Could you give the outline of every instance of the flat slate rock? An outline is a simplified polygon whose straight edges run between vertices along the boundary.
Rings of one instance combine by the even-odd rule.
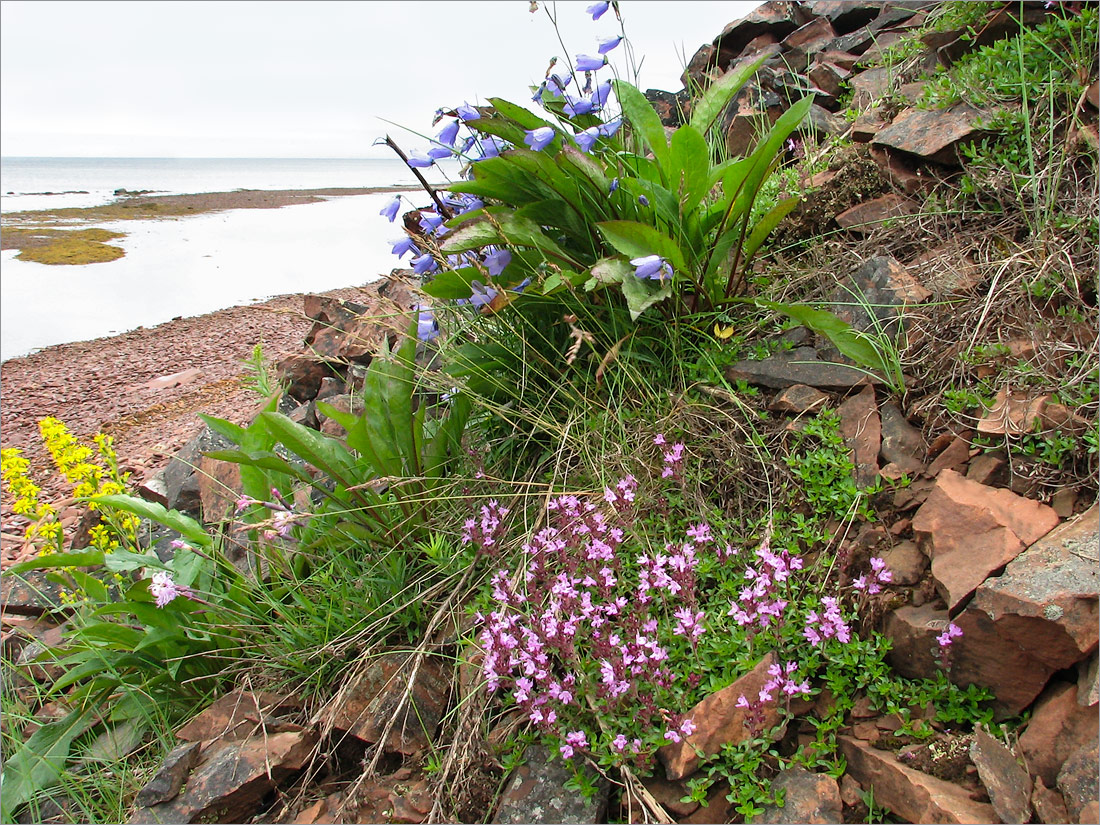
[[[800,384],[823,390],[844,390],[852,388],[862,381],[870,380],[878,385],[882,382],[876,378],[869,378],[867,372],[857,367],[820,360],[814,347],[799,347],[792,350],[781,352],[760,361],[746,360],[736,362],[727,369],[727,376],[732,382],[745,381],[750,384],[782,389]]]
[[[526,749],[526,762],[514,771],[501,800],[493,823],[557,823],[577,825],[603,822],[607,804],[608,785],[604,780],[598,781],[598,793],[590,799],[564,786],[573,778],[573,770],[560,759],[551,760],[549,751],[543,745],[532,745]],[[593,780],[599,777],[587,764],[585,769]]]

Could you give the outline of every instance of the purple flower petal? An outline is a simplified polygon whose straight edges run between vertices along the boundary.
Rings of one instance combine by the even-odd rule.
[[[586,153],[590,152],[597,139],[600,137],[599,127],[591,127],[579,133],[575,137],[576,142],[581,151]]]
[[[599,127],[600,133],[602,136],[610,138],[615,135],[622,125],[622,118],[620,117],[603,124]]]
[[[450,122],[437,134],[437,140],[441,143],[453,147],[459,130],[459,121],[455,120]]]
[[[427,153],[428,157],[435,159],[441,159],[449,157],[454,154],[453,150],[445,146],[432,146]]]
[[[433,313],[430,309],[417,307],[418,311],[418,321],[417,336],[420,341],[428,342],[439,336],[439,327],[434,317]]]
[[[409,152],[408,159],[408,166],[415,168],[428,168],[435,164],[435,158],[418,151]]]
[[[395,196],[389,201],[388,201],[379,214],[387,218],[392,223],[396,217],[400,207],[400,196]]]
[[[524,141],[533,151],[540,151],[546,147],[554,138],[556,133],[553,127],[548,126],[528,131],[527,130]]]
[[[610,81],[605,81],[599,85],[591,95],[590,99],[594,106],[602,108],[606,104],[611,91],[612,85]]]
[[[599,54],[606,54],[617,47],[622,42],[623,38],[621,35],[616,35],[612,36],[596,38],[599,45],[598,50]]]
[[[427,273],[436,271],[438,268],[438,264],[430,254],[426,253],[416,258],[412,259],[412,263],[414,271],[417,275],[423,275]]]
[[[567,103],[563,110],[566,115],[570,117],[574,117],[590,113],[593,109],[593,105],[591,101],[585,98],[578,98],[567,95]]]
[[[596,71],[604,67],[607,63],[607,57],[602,55],[598,56],[579,54],[576,57],[575,69],[580,72],[591,71]]]
[[[651,255],[630,260],[630,263],[636,267],[634,275],[640,279],[647,279],[662,280],[666,277],[671,277],[673,273],[671,266],[658,255]],[[666,454],[666,464],[668,457]]]
[[[599,2],[592,2],[586,9],[586,13],[590,14],[593,21],[598,20],[608,10],[610,3],[605,0],[599,0]]]
[[[419,251],[410,237],[406,235],[399,239],[394,241],[390,241],[391,249],[392,253],[401,258],[406,254],[410,252],[418,253]]]
[[[480,119],[481,115],[477,110],[466,102],[464,102],[461,106],[457,107],[456,112],[457,116],[464,122]]]
[[[507,249],[500,249],[492,252],[485,257],[484,262],[486,269],[491,277],[495,277],[499,276],[512,260],[512,254]]]

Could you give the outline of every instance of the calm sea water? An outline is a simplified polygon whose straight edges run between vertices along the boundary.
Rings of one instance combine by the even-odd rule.
[[[3,212],[100,205],[114,199],[115,190],[150,190],[159,194],[175,194],[230,191],[238,189],[289,189],[360,188],[399,185],[418,186],[413,173],[398,159],[111,158],[36,158],[0,157],[0,204]],[[433,168],[426,173],[430,183],[441,182],[445,177]]]
[[[127,253],[117,261],[79,266],[48,266],[15,259],[16,249],[0,252],[0,361],[52,345],[91,339],[158,324],[179,316],[193,316],[286,293],[319,291],[368,283],[402,264],[391,254],[388,242],[400,236],[401,229],[378,214],[390,194],[333,197],[322,202],[271,209],[246,209],[203,214],[177,219],[96,224],[127,234],[116,243]],[[152,190],[168,194],[260,189],[357,188],[416,184],[415,177],[399,160],[199,159],[43,159],[3,158],[0,194],[4,213],[41,208],[94,205],[112,200],[115,189]],[[408,192],[409,205],[425,203],[423,194]],[[35,194],[86,189],[87,195]],[[442,173],[431,170],[430,182],[442,181]]]

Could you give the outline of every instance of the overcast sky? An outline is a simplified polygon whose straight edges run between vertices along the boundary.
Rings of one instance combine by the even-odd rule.
[[[542,6],[532,14],[528,0],[413,2],[164,2],[79,2],[4,0],[0,5],[0,151],[4,156],[361,157],[387,156],[372,140],[388,131],[407,146],[420,141],[383,119],[425,133],[435,109],[496,96],[519,102],[529,101],[529,86],[542,80],[551,55],[571,62],[577,53],[596,53],[596,37],[619,32],[613,12],[594,22],[584,11],[592,0],[566,0],[555,4],[564,50]],[[622,18],[638,59],[644,58],[639,86],[678,91],[683,63],[727,24],[757,6],[757,1],[621,0]],[[622,76],[630,79],[622,47],[611,54]]]

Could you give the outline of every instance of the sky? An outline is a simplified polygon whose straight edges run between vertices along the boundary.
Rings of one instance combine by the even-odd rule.
[[[596,54],[596,37],[620,33],[613,11],[594,22],[585,10],[592,0],[541,3],[534,14],[529,0],[453,0],[382,2],[155,0],[116,2],[44,0],[0,1],[0,155],[78,157],[393,157],[372,143],[387,132],[409,149],[424,145],[419,135],[435,135],[431,116],[437,108],[499,97],[530,106],[530,87],[543,80],[551,56],[559,57],[558,69],[580,53]],[[683,63],[731,22],[760,3],[725,0],[621,0],[622,23],[640,66],[639,87],[679,91]],[[610,54],[620,77],[633,80],[623,45]],[[546,10],[556,13],[561,43]]]

